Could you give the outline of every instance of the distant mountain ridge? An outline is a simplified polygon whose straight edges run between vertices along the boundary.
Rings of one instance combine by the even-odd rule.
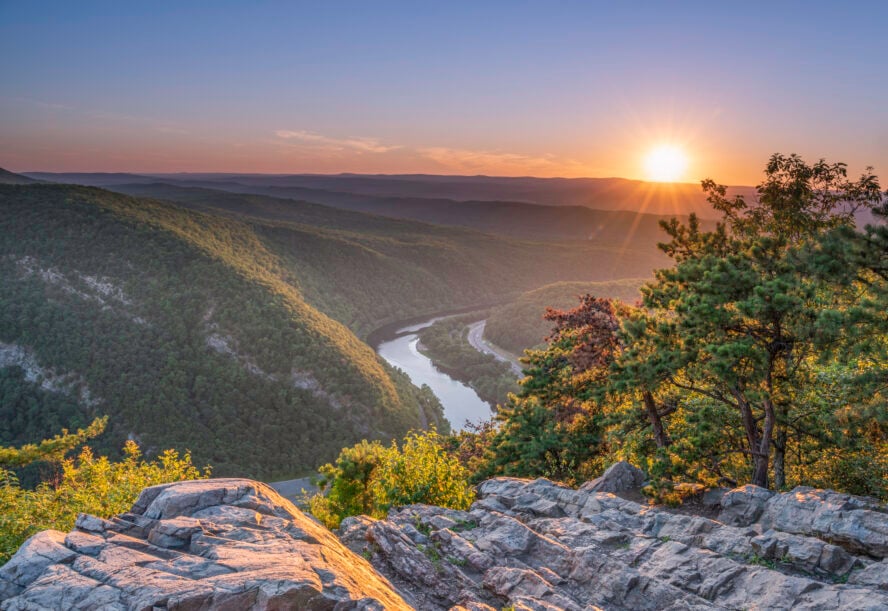
[[[385,197],[411,197],[452,199],[458,201],[503,201],[553,206],[572,205],[607,210],[628,210],[659,215],[684,215],[695,212],[704,217],[714,216],[697,183],[657,183],[619,178],[558,178],[412,175],[295,175],[271,176],[236,174],[156,174],[158,178],[179,180],[228,181],[253,186],[297,187]],[[733,187],[734,192],[752,195],[755,191],[750,187]]]
[[[655,243],[663,235],[658,224],[661,219],[687,215],[688,209],[701,213],[703,218],[712,213],[697,185],[659,185],[614,179],[588,179],[595,181],[605,180],[634,185],[633,190],[620,189],[611,193],[597,182],[594,191],[585,190],[594,196],[586,203],[575,193],[565,192],[561,184],[545,182],[557,179],[490,179],[465,177],[411,177],[396,180],[389,177],[220,175],[215,178],[205,175],[169,175],[140,177],[130,174],[32,174],[47,180],[87,184],[132,193],[138,184],[166,184],[180,187],[253,194],[320,204],[356,211],[437,224],[468,227],[484,232],[530,239],[561,239],[604,240],[614,244],[634,235]],[[550,196],[534,201],[508,200],[507,195],[525,195],[515,191],[516,184],[507,181],[530,181],[530,185],[545,189]],[[475,199],[462,200],[435,194],[439,187],[453,195],[473,195]],[[664,202],[666,193],[671,193],[668,207]],[[498,186],[506,180],[503,192]]]
[[[28,176],[45,180],[104,186],[129,182],[145,182],[145,177],[180,183],[199,182],[193,186],[208,186],[212,183],[228,183],[229,187],[221,186],[215,187],[226,191],[235,184],[253,188],[304,189],[386,198],[450,199],[458,202],[488,201],[535,204],[549,206],[581,206],[603,210],[623,210],[670,216],[683,216],[693,212],[704,218],[716,217],[697,183],[655,183],[619,178],[555,178],[414,175],[278,175],[193,173],[169,174],[99,174],[77,173],[61,174],[29,172]],[[732,192],[753,196],[753,187],[731,187]]]
[[[159,183],[109,185],[108,189],[134,195],[170,199],[183,203],[212,200],[212,208],[224,208],[237,199],[233,194],[252,196],[253,213],[281,220],[300,220],[311,205],[322,204],[326,210],[333,208],[384,216],[394,219],[408,219],[432,224],[465,227],[488,233],[537,240],[590,240],[608,244],[645,241],[653,244],[663,237],[660,221],[670,217],[626,211],[606,211],[577,206],[546,206],[513,202],[458,202],[453,200],[408,198],[381,198],[311,190],[269,187],[233,187],[229,185],[220,192],[213,183],[190,186],[157,182]],[[285,202],[292,202],[287,208]]]

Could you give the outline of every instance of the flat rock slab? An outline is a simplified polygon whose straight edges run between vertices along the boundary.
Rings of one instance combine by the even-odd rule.
[[[47,530],[32,536],[0,571],[0,608],[4,611],[32,609],[298,609],[410,609],[409,605],[367,561],[346,549],[332,533],[307,516],[265,484],[243,479],[211,479],[156,486],[144,490],[130,512],[109,520],[81,515],[73,532],[66,534]]]

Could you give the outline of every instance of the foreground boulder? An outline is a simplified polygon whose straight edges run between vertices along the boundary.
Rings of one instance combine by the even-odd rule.
[[[888,519],[884,506],[857,497],[807,489],[776,495],[746,488],[726,497],[726,516],[742,524],[755,515],[759,520],[739,527],[702,517],[637,504],[609,493],[570,489],[545,480],[497,478],[479,485],[479,498],[468,512],[418,505],[392,510],[385,521],[362,517],[345,519],[339,533],[347,545],[368,558],[416,608],[432,610],[453,608],[479,609],[635,609],[888,609],[888,563],[885,559]]]
[[[752,484],[749,484],[727,492],[720,498],[719,505],[721,509],[717,520],[732,526],[749,526],[758,520],[764,511],[766,503],[774,496],[773,492]]]
[[[618,493],[640,488],[644,484],[646,477],[642,470],[625,461],[618,461],[609,467],[601,476],[582,485],[579,490],[590,492],[605,492]]]
[[[408,605],[368,563],[345,548],[333,534],[302,513],[265,484],[241,479],[217,479],[174,483],[145,489],[130,512],[108,520],[81,515],[73,532],[44,531],[30,538],[0,571],[0,609],[232,609],[409,609]]]

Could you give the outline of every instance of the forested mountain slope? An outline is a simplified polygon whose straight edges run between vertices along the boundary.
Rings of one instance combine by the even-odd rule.
[[[339,448],[365,436],[389,438],[442,419],[437,402],[387,366],[349,330],[307,304],[281,256],[263,245],[264,236],[248,223],[91,188],[56,185],[0,186],[0,363],[4,406],[13,398],[22,406],[0,431],[0,445],[32,441],[61,425],[78,426],[99,413],[113,417],[104,445],[116,449],[124,436],[136,437],[148,451],[164,447],[191,448],[198,463],[210,462],[219,475],[235,473],[267,478],[291,475],[334,457]]]
[[[156,183],[136,185],[116,185],[109,188],[139,195],[170,200],[195,209],[235,216],[249,222],[266,246],[279,255],[309,302],[346,325],[362,337],[380,325],[414,316],[470,305],[501,302],[524,291],[558,280],[598,281],[649,275],[654,268],[666,262],[653,240],[642,232],[630,235],[615,233],[606,240],[544,241],[506,238],[455,227],[447,227],[356,212],[301,201]]]
[[[38,180],[22,175],[11,172],[0,167],[0,184],[31,184],[39,182]]]

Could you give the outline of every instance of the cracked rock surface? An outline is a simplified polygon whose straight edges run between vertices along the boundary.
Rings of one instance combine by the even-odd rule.
[[[241,479],[214,479],[161,485],[145,489],[130,512],[107,520],[81,514],[73,532],[44,531],[31,537],[0,571],[0,609],[6,611],[30,609],[183,609],[410,609],[389,583],[364,560],[346,549],[332,533],[305,515],[265,484]]]
[[[478,499],[468,512],[418,505],[392,510],[384,521],[362,517],[345,519],[340,530],[341,539],[391,580],[410,604],[420,609],[499,609],[510,606],[523,610],[657,609],[888,609],[888,512],[875,501],[829,491],[800,488],[781,495],[747,486],[724,495],[723,521],[681,514],[632,502],[609,493],[567,488],[549,481],[497,478],[480,484]]]
[[[468,512],[416,504],[392,510],[384,521],[361,516],[343,520],[338,538],[265,485],[238,478],[174,483],[145,489],[130,512],[107,520],[81,514],[73,532],[44,531],[32,537],[0,571],[0,609],[145,609],[417,609],[426,610],[495,611],[511,607],[518,611],[545,610],[849,609],[888,610],[888,511],[878,501],[803,487],[781,495],[748,486],[704,498],[713,519],[642,505],[601,490],[637,484],[637,474],[621,467],[579,491],[545,480],[491,479],[478,486],[478,499]]]

